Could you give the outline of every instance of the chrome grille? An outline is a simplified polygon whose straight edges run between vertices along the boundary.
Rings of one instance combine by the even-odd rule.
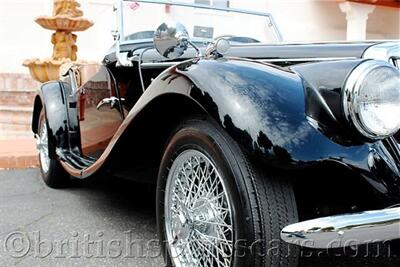
[[[393,65],[398,69],[400,69],[400,41],[390,41],[386,42],[380,43],[374,45],[370,47],[365,51],[364,50],[363,58],[368,59],[382,60],[388,62]],[[386,148],[393,153],[399,156],[400,154],[400,130],[395,136],[390,138],[393,145]],[[396,144],[398,149],[395,148]]]
[[[393,64],[398,67],[399,66],[400,52],[400,41],[390,41],[386,42],[380,43],[373,45],[365,50],[363,56],[364,59],[369,59],[382,60],[387,62],[391,62],[391,64]]]
[[[394,65],[397,69],[400,69],[400,57],[391,57],[389,60],[390,63]]]
[[[389,60],[389,62],[395,66],[396,68],[400,70],[400,57],[396,56],[392,56]],[[397,142],[399,148],[400,150],[400,130],[394,137]]]

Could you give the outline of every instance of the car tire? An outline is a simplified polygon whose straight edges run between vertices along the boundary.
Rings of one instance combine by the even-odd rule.
[[[221,128],[210,120],[194,118],[184,121],[177,129],[167,143],[160,167],[157,186],[157,227],[167,265],[173,267],[188,260],[188,266],[298,266],[299,249],[295,246],[289,245],[280,239],[280,232],[283,227],[298,220],[297,209],[292,185],[286,179],[254,165],[240,148]]]
[[[41,176],[46,185],[52,188],[63,188],[68,186],[70,181],[70,175],[66,172],[58,161],[49,157],[51,147],[48,138],[49,134],[45,112],[42,110],[39,117],[38,125],[38,129],[37,144],[39,153],[38,157],[41,174]]]

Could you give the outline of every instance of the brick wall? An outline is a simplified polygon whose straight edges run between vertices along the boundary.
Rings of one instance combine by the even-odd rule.
[[[29,74],[15,73],[0,73],[0,91],[20,90],[24,91],[25,90],[29,90],[36,89],[40,87],[40,83],[32,79],[30,75]]]
[[[30,137],[31,140],[32,133],[30,129],[31,127],[33,104],[37,89],[40,87],[40,83],[33,80],[29,74],[15,73],[0,73],[0,140],[5,138],[7,139],[11,139],[15,137]]]

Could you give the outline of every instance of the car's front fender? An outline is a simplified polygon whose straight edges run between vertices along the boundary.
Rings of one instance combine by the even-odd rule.
[[[325,104],[326,98],[313,98],[310,103],[307,86],[308,81],[297,72],[285,69],[255,61],[222,58],[218,60],[200,60],[196,62],[185,62],[170,70],[185,76],[193,82],[189,95],[205,109],[227,132],[235,141],[251,155],[263,160],[267,164],[283,169],[294,169],[318,166],[325,162],[329,162],[343,166],[363,177],[382,193],[386,194],[390,192],[397,194],[398,188],[393,186],[399,178],[399,171],[393,159],[383,147],[382,142],[369,143],[360,141],[354,142],[343,142],[343,138],[334,138],[322,131],[317,122],[307,114],[307,105],[326,105],[326,109],[332,111],[330,106]],[[339,76],[333,76],[326,80],[326,87],[334,84],[344,84],[347,74]],[[336,119],[335,124],[330,125],[332,132],[343,132],[339,129],[340,120]],[[353,61],[347,64],[349,73],[359,62]],[[345,65],[343,61],[335,63],[339,66]],[[386,162],[384,169],[379,163]],[[330,68],[334,68],[335,64],[330,64]],[[325,86],[321,80],[320,87]],[[338,89],[340,94],[340,85]]]
[[[348,158],[355,159],[359,155],[368,151],[368,146],[346,146],[333,142],[314,127],[306,114],[306,98],[303,79],[296,73],[289,70],[253,61],[234,59],[222,59],[218,60],[201,60],[195,64],[184,63],[177,67],[176,71],[190,79],[195,85],[189,95],[202,105],[229,134],[248,151],[254,154],[261,154],[269,161],[281,166],[295,166],[333,158],[339,159]]]

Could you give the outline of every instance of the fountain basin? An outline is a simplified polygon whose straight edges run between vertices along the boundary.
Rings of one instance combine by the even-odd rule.
[[[52,59],[46,59],[42,60],[36,59],[29,59],[24,61],[23,65],[29,68],[30,73],[33,78],[41,83],[53,80],[58,80],[59,78],[59,70],[61,65],[68,62],[72,61],[69,59],[56,60]]]
[[[82,17],[71,17],[67,15],[58,15],[54,16],[41,16],[35,19],[35,22],[39,24],[41,26],[46,29],[53,30],[66,31],[70,32],[77,31],[83,31],[87,29],[92,26],[93,26],[93,22],[90,21]]]

